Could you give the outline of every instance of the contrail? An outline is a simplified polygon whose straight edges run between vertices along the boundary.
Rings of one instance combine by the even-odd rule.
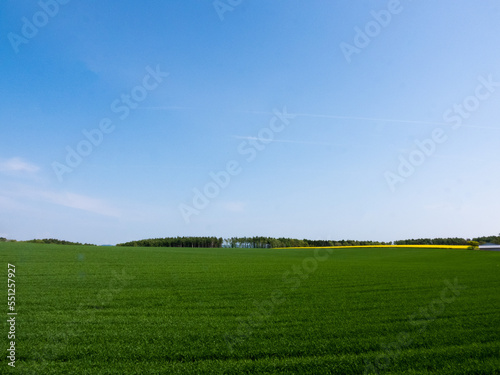
[[[286,143],[305,144],[320,145],[334,146],[339,144],[337,144],[324,142],[309,142],[305,141],[283,140],[279,140],[273,139],[273,140],[256,137],[248,136],[241,136],[233,135],[232,137],[237,139],[252,140],[256,140],[261,141],[264,143],[269,143],[273,142]]]
[[[373,122],[380,122],[403,123],[421,125],[451,126],[453,124],[442,122],[432,122],[415,120],[395,119],[378,118],[370,117],[343,116],[337,115],[303,113],[290,113],[290,115],[294,115],[300,117],[323,118],[346,120],[364,121]],[[203,108],[184,107],[178,106],[163,106],[159,107],[139,107],[138,109],[152,110],[181,111],[209,111],[209,109]],[[236,113],[255,114],[274,115],[274,112],[264,111],[240,110],[234,110],[230,112]],[[484,129],[489,129],[500,130],[500,127],[477,126],[473,125],[461,125],[461,127]]]

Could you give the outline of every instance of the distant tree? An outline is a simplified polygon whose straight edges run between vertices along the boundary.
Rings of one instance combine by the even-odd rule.
[[[500,233],[499,236],[489,236],[473,238],[472,240],[477,241],[481,244],[488,243],[500,244]]]
[[[225,241],[221,238],[213,237],[169,237],[165,238],[160,238],[146,239],[117,244],[116,246],[139,247],[188,247],[195,248],[193,247],[204,248],[211,248],[222,247],[223,241]]]
[[[466,243],[470,246],[469,247],[468,249],[473,250],[477,250],[479,247],[479,242],[477,241],[469,241]]]
[[[64,245],[68,245],[97,246],[93,244],[84,244],[77,242],[73,242],[62,240],[50,238],[51,239],[35,239],[27,241],[23,241],[28,243],[45,244],[53,244]]]

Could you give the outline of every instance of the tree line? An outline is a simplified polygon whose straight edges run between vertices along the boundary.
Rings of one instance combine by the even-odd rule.
[[[338,241],[322,240],[314,240],[286,238],[283,237],[279,238],[255,236],[253,237],[232,237],[226,239],[214,237],[173,237],[146,239],[117,244],[116,246],[141,247],[190,247],[213,248],[267,248],[290,247],[308,247],[341,246],[384,245],[390,245],[390,242],[343,240]]]
[[[497,236],[486,236],[474,238],[473,240],[479,242],[479,244],[489,243],[500,244],[500,234]]]
[[[468,245],[468,239],[460,238],[433,238],[435,239],[427,238],[422,238],[418,239],[410,239],[394,241],[394,245]]]
[[[269,248],[292,247],[315,247],[338,246],[398,245],[470,245],[470,239],[460,238],[456,237],[452,238],[426,238],[399,240],[392,242],[366,241],[350,240],[320,240],[298,239],[281,237],[279,238],[259,236],[252,237],[233,237],[229,238],[213,237],[171,237],[147,239],[127,242],[115,245],[117,246],[140,247],[169,247],[214,248]],[[35,239],[21,242],[44,244],[79,245],[97,246],[93,244],[81,243],[50,238],[48,239]],[[477,237],[472,239],[480,244],[489,243],[500,244],[500,234],[497,236],[489,236]],[[0,242],[15,241],[0,237]]]
[[[394,245],[469,245],[470,239],[459,238],[455,237],[456,238],[438,238],[430,239],[432,238],[411,239],[394,241]],[[480,243],[478,244],[491,243],[500,244],[500,235],[498,236],[492,236],[476,237],[471,240]]]
[[[298,239],[281,237],[279,238],[260,236],[252,237],[232,237],[228,238],[206,237],[173,237],[146,239],[118,244],[115,246],[154,247],[189,247],[212,248],[258,248],[303,247],[348,246],[400,245],[469,245],[470,239],[460,238],[456,237],[452,238],[426,238],[399,240],[392,242],[370,241],[346,240],[320,240]],[[500,237],[492,236],[487,237],[473,238],[480,244],[488,242],[496,243],[500,243]]]
[[[140,247],[175,247],[218,248],[222,247],[224,241],[222,238],[212,237],[168,237],[164,238],[145,239],[118,244],[115,246]]]
[[[72,245],[91,246],[95,246],[97,245],[87,243],[83,244],[78,242],[74,242],[56,239],[51,238],[49,239],[36,239],[25,241],[19,241],[22,242],[32,243],[43,244],[51,244],[68,245]]]
[[[390,242],[368,241],[344,240],[337,241],[327,240],[320,240],[298,239],[279,237],[281,238],[265,237],[233,237],[225,240],[225,247],[236,248],[268,248],[291,247],[313,247],[336,246],[352,246],[375,245],[382,245],[391,244]]]

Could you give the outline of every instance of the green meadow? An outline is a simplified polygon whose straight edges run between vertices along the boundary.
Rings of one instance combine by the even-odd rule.
[[[224,249],[103,247],[0,243],[3,316],[2,350],[6,353],[10,346],[7,297],[7,264],[15,265],[15,352],[15,368],[8,365],[9,359],[2,359],[0,373],[39,374],[360,374],[379,373],[404,374],[500,374],[500,253],[457,249],[385,248],[303,249]]]

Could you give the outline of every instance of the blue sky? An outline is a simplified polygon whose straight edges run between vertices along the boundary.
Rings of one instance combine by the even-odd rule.
[[[496,1],[353,1],[152,1],[43,0],[39,2],[0,2],[0,236],[21,240],[50,237],[105,245],[143,238],[177,236],[264,236],[324,239],[392,240],[422,237],[467,237],[498,234],[500,177],[500,48],[500,7]],[[217,186],[210,173],[221,176]]]

